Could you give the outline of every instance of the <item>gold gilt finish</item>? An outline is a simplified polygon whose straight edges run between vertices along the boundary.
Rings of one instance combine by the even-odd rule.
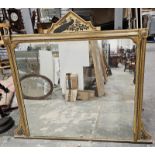
[[[66,29],[63,32],[63,33],[68,32],[78,32],[83,31],[81,32],[86,31],[95,31],[100,30],[100,27],[94,27],[90,21],[86,21],[83,19],[78,15],[72,11],[69,11],[68,13],[57,22],[53,24],[52,25],[47,31],[47,33],[54,33],[57,28],[58,31],[58,27],[60,31],[61,30],[63,29],[60,29],[60,27],[64,26],[63,27]]]
[[[9,27],[10,27],[9,23],[0,23],[0,29],[3,30],[4,34],[9,34]],[[0,31],[0,45],[4,45],[4,43],[2,39],[2,35]]]
[[[140,143],[152,143],[151,138],[148,133],[144,130],[142,119],[142,111],[143,93],[144,71],[145,56],[146,40],[147,35],[148,31],[147,29],[133,29],[129,30],[123,30],[101,31],[80,32],[68,33],[70,32],[60,33],[38,34],[29,35],[27,34],[17,35],[7,36],[3,36],[3,39],[8,51],[9,57],[10,62],[15,86],[17,98],[19,106],[20,118],[19,126],[17,130],[16,131],[16,137],[30,138],[53,139],[57,139],[80,140],[103,141],[127,142]],[[122,140],[122,141],[115,139],[108,139],[84,138],[76,137],[78,138],[66,137],[32,137],[30,134],[29,129],[26,112],[25,110],[24,101],[22,94],[17,67],[15,59],[14,48],[20,43],[45,42],[55,42],[59,41],[60,42],[64,41],[77,40],[106,40],[109,39],[132,39],[135,44],[136,42],[137,48],[136,59],[136,81],[135,88],[134,111],[134,116],[133,133],[134,137],[133,140]]]

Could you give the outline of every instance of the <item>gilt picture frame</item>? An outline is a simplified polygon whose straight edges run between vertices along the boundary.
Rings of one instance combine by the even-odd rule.
[[[133,140],[124,140],[124,142],[143,143],[152,143],[151,136],[145,131],[142,119],[143,96],[144,74],[145,61],[146,41],[148,30],[146,29],[142,29],[120,30],[114,30],[104,31],[93,29],[86,31],[69,32],[53,33],[50,28],[47,33],[41,34],[32,34],[8,35],[4,35],[2,38],[7,49],[13,77],[15,87],[19,110],[19,114],[20,120],[17,128],[15,132],[15,137],[26,138],[30,138],[53,139],[81,140],[96,141],[110,141],[119,142],[119,140],[115,139],[92,138],[72,137],[53,137],[49,136],[45,137],[39,136],[32,137],[30,134],[25,107],[22,92],[21,85],[19,77],[17,65],[15,59],[15,49],[19,43],[53,42],[76,41],[96,40],[119,39],[131,39],[136,45],[136,78],[135,87],[134,110],[133,138]],[[61,25],[60,23],[59,21],[59,25]]]

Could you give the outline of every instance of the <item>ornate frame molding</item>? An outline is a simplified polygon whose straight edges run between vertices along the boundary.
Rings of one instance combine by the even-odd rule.
[[[47,34],[34,34],[32,35],[28,34],[16,35],[12,35],[11,37],[7,35],[3,36],[3,40],[7,49],[11,66],[13,77],[14,82],[16,91],[17,99],[19,105],[20,119],[19,126],[15,133],[17,137],[28,138],[54,139],[58,139],[79,140],[104,141],[111,141],[120,142],[120,140],[112,139],[102,139],[90,138],[68,137],[42,137],[40,136],[36,137],[32,137],[30,134],[27,118],[24,102],[23,95],[22,97],[21,85],[19,79],[18,71],[17,66],[15,59],[15,55],[14,50],[19,43],[45,42],[58,42],[67,41],[90,40],[94,40],[121,39],[131,39],[137,45],[136,70],[136,79],[135,92],[134,113],[133,136],[133,140],[121,140],[121,142],[146,143],[152,143],[151,137],[149,135],[144,129],[143,123],[142,120],[142,111],[143,93],[144,71],[145,59],[146,39],[148,31],[147,29],[141,29],[121,30],[103,31],[99,31],[93,28],[88,31],[68,32],[69,31],[62,33],[53,33],[53,30],[57,29],[57,24],[52,26],[49,30]],[[71,12],[67,14],[69,15],[68,16],[71,14],[75,15],[75,14]],[[58,23],[62,23],[61,19]]]
[[[86,21],[83,19],[78,15],[72,11],[70,11],[56,23],[52,24],[51,29],[50,27],[47,31],[47,33],[57,33],[64,32],[62,33],[71,32],[83,32],[96,31],[100,30],[100,27],[94,27],[90,21]]]

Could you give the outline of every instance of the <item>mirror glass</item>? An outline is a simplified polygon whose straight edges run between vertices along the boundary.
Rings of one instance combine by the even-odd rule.
[[[126,140],[133,140],[133,126],[134,106],[135,86],[135,82],[136,46],[130,39],[114,39],[112,40],[100,40],[78,41],[52,42],[28,43],[21,43],[16,47],[15,52],[16,62],[20,79],[29,128],[31,136],[59,137],[82,138],[88,138]]]

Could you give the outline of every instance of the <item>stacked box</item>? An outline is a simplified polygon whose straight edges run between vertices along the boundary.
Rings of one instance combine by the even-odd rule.
[[[78,90],[77,97],[78,100],[88,100],[94,97],[95,97],[95,91],[93,90]]]
[[[68,72],[69,76],[66,76],[66,89],[78,89],[78,78],[77,74],[69,74]]]
[[[65,99],[66,101],[75,102],[77,97],[78,83],[78,75],[76,74],[67,73],[66,76],[66,90]]]

